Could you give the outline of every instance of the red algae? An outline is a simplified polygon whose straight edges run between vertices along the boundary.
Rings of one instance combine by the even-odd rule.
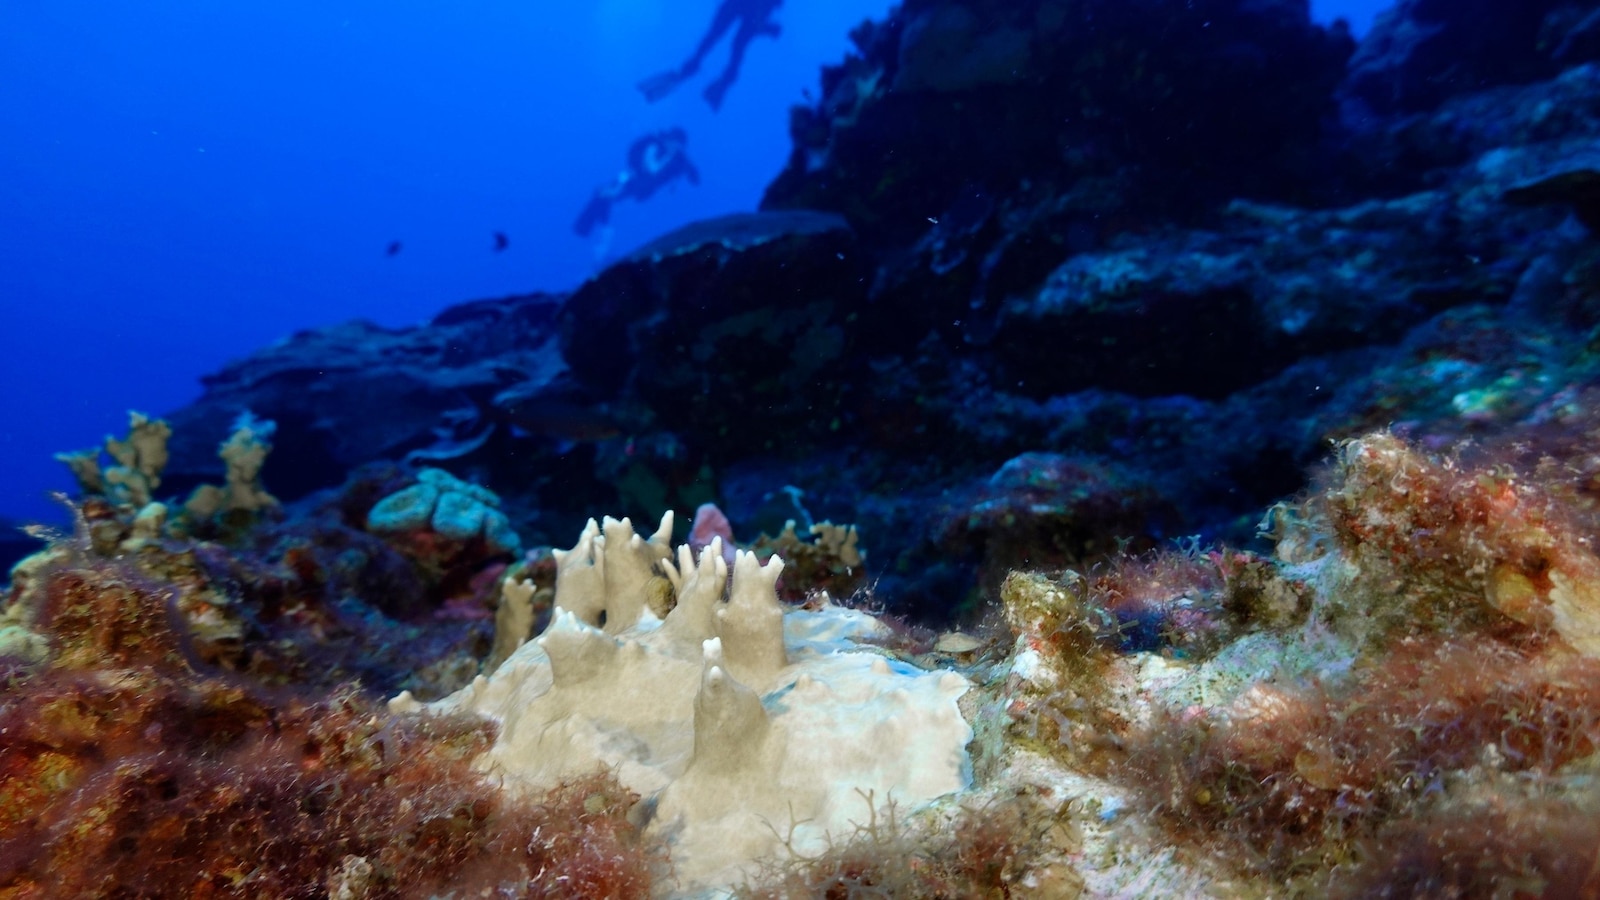
[[[1228,704],[1158,708],[1152,719],[1126,736],[1112,776],[1136,789],[1148,810],[1181,842],[1206,848],[1244,868],[1260,868],[1291,889],[1356,896],[1482,896],[1515,893],[1578,896],[1600,889],[1594,870],[1600,837],[1591,822],[1598,803],[1586,772],[1600,756],[1600,658],[1593,653],[1596,563],[1585,534],[1590,517],[1567,479],[1551,479],[1548,457],[1533,472],[1510,464],[1502,453],[1481,449],[1474,457],[1432,455],[1383,432],[1348,443],[1317,494],[1300,507],[1295,536],[1279,550],[1320,568],[1310,620],[1289,630],[1282,620],[1276,645],[1304,655],[1302,666],[1256,682]]]
[[[1600,611],[1592,608],[1600,578],[1600,564],[1589,547],[1587,515],[1559,499],[1561,492],[1536,474],[1523,473],[1492,453],[1473,459],[1425,454],[1392,434],[1380,433],[1347,443],[1333,472],[1332,484],[1310,503],[1310,511],[1355,570],[1357,575],[1331,612],[1348,607],[1373,618],[1373,637],[1422,631],[1555,629],[1582,651],[1600,648]]]
[[[1372,836],[1381,825],[1408,814],[1450,774],[1490,761],[1497,770],[1548,776],[1600,749],[1600,662],[1546,649],[1487,648],[1462,642],[1407,640],[1391,648],[1382,661],[1342,688],[1258,691],[1248,714],[1169,712],[1130,742],[1123,775],[1144,789],[1174,828],[1204,842],[1232,841],[1281,872],[1330,864],[1348,856],[1354,840]]]
[[[742,900],[856,900],[860,898],[911,897],[932,900],[961,900],[1031,895],[1015,893],[1019,877],[1040,845],[1034,816],[1028,815],[1023,800],[962,809],[936,834],[920,834],[899,820],[892,804],[884,815],[874,815],[849,839],[832,846],[816,857],[791,859],[786,865],[774,865],[760,878],[735,893]],[[1066,888],[1066,896],[1077,892]]]
[[[1360,845],[1361,866],[1335,875],[1330,893],[1334,898],[1445,898],[1498,896],[1576,898],[1600,897],[1600,794],[1592,785],[1574,790],[1555,786],[1495,782],[1460,797],[1427,805],[1411,818],[1394,822]]]
[[[352,686],[318,699],[264,687],[210,666],[194,654],[172,592],[119,562],[94,558],[75,549],[66,558],[29,575],[45,599],[35,624],[51,641],[49,661],[12,673],[0,706],[0,897],[336,897],[351,898],[424,897],[463,887],[533,897],[646,897],[660,855],[642,843],[626,815],[637,799],[604,774],[562,785],[545,797],[512,799],[472,767],[472,760],[492,739],[492,729],[480,721],[392,715]]]

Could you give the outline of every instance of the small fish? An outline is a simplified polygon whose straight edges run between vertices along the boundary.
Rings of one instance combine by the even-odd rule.
[[[399,254],[402,248],[402,243],[397,240],[389,243],[386,248],[386,256],[393,257]]]
[[[506,235],[502,232],[497,232],[493,233],[494,241],[494,251],[498,253],[504,251],[509,245],[509,241]]]

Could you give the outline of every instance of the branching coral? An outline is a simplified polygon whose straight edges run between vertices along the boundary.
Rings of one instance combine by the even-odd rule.
[[[235,421],[230,437],[219,446],[218,454],[227,466],[224,486],[202,485],[195,489],[184,505],[185,512],[193,519],[205,522],[223,514],[251,514],[279,505],[277,500],[260,484],[260,472],[272,447],[270,441],[277,427],[274,422],[257,419],[247,410]]]
[[[99,448],[58,454],[56,458],[69,466],[79,484],[85,504],[97,502],[117,520],[129,527],[129,533],[121,540],[121,550],[136,550],[163,536],[168,524],[168,507],[154,498],[169,457],[167,443],[173,433],[168,422],[130,411],[129,434],[123,439],[105,438],[104,449],[117,465],[101,469]],[[184,519],[178,532],[185,534],[198,530],[213,529],[219,516],[230,514],[237,520],[230,524],[248,526],[255,514],[279,504],[260,484],[260,472],[271,449],[269,441],[275,429],[274,422],[258,420],[248,410],[237,418],[230,436],[218,450],[227,467],[225,486],[200,485],[183,505]]]
[[[103,469],[100,464],[100,448],[57,454],[57,459],[67,464],[77,479],[85,496],[104,496],[120,504],[141,508],[153,501],[155,489],[160,486],[160,475],[168,460],[167,442],[171,435],[171,427],[165,420],[153,419],[138,411],[129,411],[129,434],[121,440],[108,436],[104,440],[104,450],[117,464]]]

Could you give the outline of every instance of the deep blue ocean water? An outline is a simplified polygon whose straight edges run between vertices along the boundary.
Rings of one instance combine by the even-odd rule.
[[[0,389],[0,518],[59,518],[46,493],[72,487],[52,452],[87,447],[124,428],[130,407],[160,414],[197,396],[199,376],[296,330],[359,317],[387,325],[411,325],[461,300],[574,287],[607,258],[693,219],[753,208],[788,155],[788,107],[817,85],[819,68],[843,58],[853,24],[887,11],[890,0],[787,0],[780,39],[757,41],[720,112],[703,102],[699,88],[722,64],[725,46],[711,56],[700,79],[658,104],[646,104],[634,83],[681,60],[703,32],[717,0],[585,0],[581,2],[293,0],[272,3],[159,0],[138,4],[13,0],[0,7]],[[684,127],[702,182],[664,190],[646,203],[619,205],[608,242],[575,236],[570,224],[594,188],[615,175],[633,138],[671,125]],[[1382,4],[1374,0],[1323,0],[1312,5],[1319,21],[1345,16],[1359,34]],[[493,250],[496,231],[510,242],[503,252]]]

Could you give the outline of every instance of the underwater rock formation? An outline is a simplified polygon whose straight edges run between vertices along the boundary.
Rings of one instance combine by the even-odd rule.
[[[1074,457],[1157,500],[1131,506],[1116,528],[1140,547],[1185,535],[1247,543],[1257,510],[1296,491],[1329,442],[1391,425],[1440,443],[1515,427],[1600,373],[1589,345],[1600,300],[1584,155],[1600,131],[1600,71],[1585,52],[1589,4],[1405,3],[1361,44],[1357,60],[1388,59],[1397,22],[1427,39],[1394,67],[1347,69],[1348,38],[1310,23],[1297,3],[917,0],[856,32],[856,52],[825,74],[822,95],[793,114],[794,154],[759,212],[693,224],[628,255],[570,294],[467,303],[414,330],[352,325],[301,334],[212,378],[203,399],[178,415],[167,484],[188,487],[211,452],[188,421],[222,423],[246,406],[279,422],[278,453],[264,472],[276,495],[290,501],[370,460],[421,462],[494,487],[510,524],[532,545],[552,543],[602,507],[640,515],[716,501],[739,531],[753,534],[763,498],[785,484],[803,489],[819,518],[856,522],[873,541],[866,579],[894,611],[934,619],[982,608],[972,575],[987,564],[987,540],[950,543],[947,523],[983,517],[990,477],[1010,460],[1034,453]],[[1103,536],[1063,520],[1013,557],[1088,560],[1107,549]],[[1360,95],[1387,79],[1429,87],[1397,106],[1361,109]],[[1530,49],[1525,25],[1537,19],[1541,42]]]
[[[1121,204],[1149,215],[1184,215],[1203,205],[1242,195],[1288,197],[1303,190],[1295,160],[1313,149],[1354,43],[1312,24],[1305,5],[1291,2],[1109,2],[1105,0],[908,0],[883,21],[864,24],[851,35],[857,50],[842,65],[825,69],[820,100],[791,112],[792,153],[788,165],[769,188],[762,207],[838,210],[877,247],[914,242],[931,216],[945,229],[980,229],[965,209],[1058,192],[1076,200],[1082,220]]]
[[[1554,76],[1564,67],[1600,59],[1600,7],[1592,2],[1564,2],[1560,0],[1528,0],[1516,3],[1400,0],[1378,15],[1369,34],[1351,61],[1346,86],[1349,92],[1382,113],[1424,110],[1451,96],[1503,85],[1529,82]]]
[[[443,311],[424,328],[388,329],[363,321],[301,332],[203,379],[204,398],[168,416],[177,434],[167,479],[181,489],[202,481],[211,472],[214,450],[198,436],[221,432],[245,408],[277,423],[279,452],[268,468],[267,479],[285,500],[342,483],[348,472],[363,463],[384,459],[399,460],[411,451],[433,449],[443,457],[479,437],[494,422],[492,400],[501,390],[530,381],[542,385],[564,369],[548,329],[555,313],[555,297],[535,294],[486,302],[463,304]]]
[[[837,215],[796,210],[735,215],[685,226],[628,255],[579,288],[563,306],[558,322],[562,352],[576,379],[611,399],[621,394],[641,401],[657,413],[659,425],[708,450],[714,465],[753,452],[773,451],[778,433],[787,441],[810,443],[826,436],[842,412],[860,337],[863,265],[848,224]]]

